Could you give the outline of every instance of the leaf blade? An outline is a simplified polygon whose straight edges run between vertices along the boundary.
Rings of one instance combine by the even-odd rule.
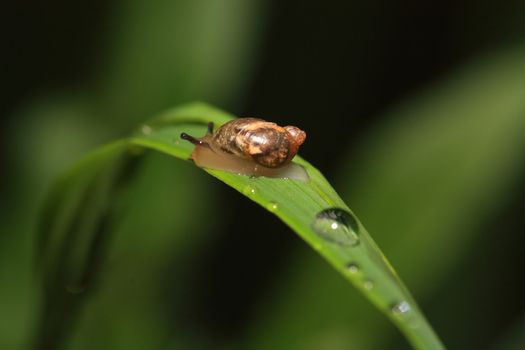
[[[391,266],[381,252],[362,224],[358,222],[362,244],[349,250],[327,241],[311,228],[317,214],[323,210],[331,208],[341,208],[355,217],[348,207],[320,172],[308,162],[298,156],[293,160],[303,166],[310,177],[308,183],[289,179],[256,178],[210,169],[204,170],[276,215],[325,259],[395,323],[405,334],[416,348],[429,349],[439,349],[443,347],[417,307],[416,303]],[[177,109],[161,117],[161,124],[169,124],[170,132],[164,129],[160,135],[154,132],[148,135],[137,136],[131,140],[134,144],[146,145],[175,156],[182,155],[183,159],[189,157],[190,151],[187,146],[175,142],[179,132],[186,131],[184,124],[188,122],[188,117],[194,116],[195,120],[204,124],[211,121],[219,125],[233,117],[219,110],[198,104],[198,115],[193,112],[194,105]],[[410,324],[392,312],[392,308],[403,302],[407,303],[411,309]],[[357,275],[347,269],[348,264],[355,264],[365,271]],[[205,134],[205,125],[201,125],[201,130],[192,130],[196,135]],[[373,288],[368,283],[375,280]],[[275,204],[278,209],[271,209]],[[176,151],[171,149],[180,148]],[[180,123],[180,127],[175,127]]]
[[[363,226],[320,172],[314,167],[299,156],[294,161],[303,166],[310,177],[309,181],[302,181],[240,175],[218,170],[204,169],[210,174],[262,206],[278,217],[294,231],[371,301],[378,308],[392,320],[410,341],[415,348],[424,349],[443,349],[441,343],[424,317],[413,298]],[[137,148],[152,149],[185,160],[190,156],[192,147],[189,143],[180,141],[180,133],[190,131],[197,136],[205,133],[207,122],[213,122],[219,125],[234,118],[230,114],[202,104],[193,104],[168,112],[142,126],[135,134],[125,141],[129,149]],[[329,236],[333,231],[324,232],[315,226],[321,218],[319,214],[327,210],[342,215],[349,220],[348,224],[339,217],[330,227],[343,233],[337,240]],[[351,245],[341,239],[351,233],[355,239]],[[360,268],[358,272],[348,268],[349,264]]]

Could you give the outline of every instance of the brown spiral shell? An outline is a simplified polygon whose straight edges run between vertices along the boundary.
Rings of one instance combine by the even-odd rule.
[[[301,144],[305,141],[306,133],[300,129],[294,126],[289,126],[281,127],[274,123],[255,118],[238,118],[223,125],[212,134],[200,139],[208,144],[213,151],[218,152],[222,152],[244,158],[250,159],[263,166],[270,168],[277,168],[287,164],[296,154]]]

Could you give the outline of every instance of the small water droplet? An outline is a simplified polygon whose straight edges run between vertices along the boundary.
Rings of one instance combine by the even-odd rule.
[[[367,290],[371,290],[374,286],[374,283],[370,280],[365,280],[363,283],[363,287]]]
[[[244,194],[250,196],[255,194],[256,193],[256,189],[253,187],[249,185],[245,186],[242,191],[243,193]]]
[[[152,130],[151,126],[147,125],[142,125],[141,130],[141,132],[145,135],[149,135],[151,134],[153,130]]]
[[[346,265],[346,267],[347,271],[353,274],[355,274],[359,272],[359,270],[360,270],[358,265],[354,263],[350,263]]]
[[[339,208],[330,208],[324,210],[317,214],[312,226],[314,231],[327,240],[334,243],[345,246],[355,246],[359,244],[358,227],[357,221],[351,213]]]
[[[278,204],[275,202],[271,202],[267,205],[267,209],[272,212],[274,212],[278,210]]]
[[[396,304],[391,307],[391,310],[395,315],[399,315],[400,316],[408,314],[411,310],[410,304],[406,301],[402,301]]]
[[[404,300],[391,306],[391,311],[393,315],[407,324],[414,329],[419,328],[420,324],[417,317],[412,311],[412,307],[408,302]]]

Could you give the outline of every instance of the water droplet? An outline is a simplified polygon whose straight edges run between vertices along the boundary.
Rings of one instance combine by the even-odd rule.
[[[411,310],[410,304],[406,301],[402,301],[396,304],[391,307],[391,311],[396,315],[402,316],[408,314]]]
[[[360,270],[358,265],[354,263],[350,263],[346,265],[346,270],[351,273],[354,274],[358,273],[359,271]]]
[[[365,280],[363,283],[363,287],[367,290],[371,290],[374,286],[374,283],[370,280]]]
[[[272,212],[274,212],[278,210],[278,204],[275,202],[271,202],[267,205],[267,209]]]
[[[391,311],[393,315],[407,324],[414,329],[419,328],[420,324],[417,317],[412,311],[412,307],[408,302],[404,300],[391,306]]]
[[[353,215],[343,209],[335,208],[330,208],[324,210],[317,214],[312,226],[315,232],[328,241],[345,246],[355,246],[359,244],[358,225],[356,220]]]
[[[152,129],[149,125],[142,125],[141,130],[141,132],[145,135],[149,135],[151,134],[153,130]]]
[[[256,193],[256,189],[253,187],[249,185],[248,185],[243,188],[242,193],[249,196],[254,195]]]

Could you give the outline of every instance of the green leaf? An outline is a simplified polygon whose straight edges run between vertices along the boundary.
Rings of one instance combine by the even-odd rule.
[[[276,215],[290,227],[398,326],[416,349],[442,349],[441,344],[412,297],[363,226],[319,171],[299,156],[294,161],[305,168],[309,176],[309,181],[245,176],[212,169],[205,169],[208,173],[227,184]],[[60,187],[62,196],[51,196],[47,208],[76,208],[72,212],[63,214],[55,209],[47,211],[42,236],[43,255],[49,258],[45,277],[52,285],[59,286],[69,283],[55,276],[61,276],[76,281],[74,271],[87,271],[90,259],[80,258],[68,252],[84,252],[79,256],[91,256],[88,249],[78,249],[79,240],[73,239],[75,222],[89,222],[82,234],[82,242],[93,242],[89,239],[90,233],[99,235],[98,224],[101,220],[97,213],[105,213],[115,196],[102,196],[103,191],[115,192],[114,188],[120,185],[119,176],[108,176],[103,169],[115,169],[111,174],[127,173],[114,159],[113,149],[118,153],[125,149],[127,154],[120,154],[126,160],[129,155],[142,149],[151,149],[185,160],[189,158],[193,148],[190,143],[180,140],[181,131],[196,135],[204,135],[207,122],[213,122],[219,125],[234,118],[226,113],[203,104],[197,103],[172,110],[139,127],[136,133],[128,139],[112,144],[91,155],[66,176],[66,185]],[[60,197],[68,194],[68,186],[76,187],[76,181],[86,184],[74,198],[94,197],[99,200],[81,200],[78,206],[62,206]],[[67,271],[73,271],[73,275],[56,273],[67,266]],[[71,217],[65,225],[61,215]],[[70,237],[65,242],[55,237]],[[94,175],[85,180],[86,174]],[[57,288],[47,288],[56,292]],[[56,256],[60,252],[57,259],[51,258]]]

